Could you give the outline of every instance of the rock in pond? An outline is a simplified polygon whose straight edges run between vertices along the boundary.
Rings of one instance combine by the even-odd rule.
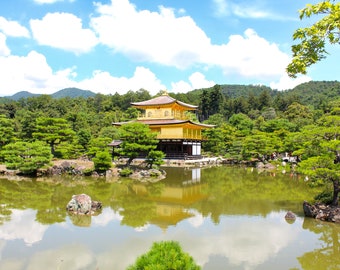
[[[291,211],[288,211],[285,216],[285,219],[287,223],[292,224],[294,223],[296,219],[296,215]]]
[[[94,213],[102,208],[102,203],[97,201],[92,201],[90,196],[86,194],[79,194],[77,195],[73,195],[72,198],[67,205],[66,208],[67,211],[73,213],[73,214],[90,215],[94,214]]]
[[[312,205],[305,201],[303,204],[303,208],[305,216],[307,217],[311,217],[319,220],[331,222],[340,223],[340,208],[339,206],[335,206],[327,205],[321,203],[317,203]]]
[[[288,211],[285,216],[285,219],[291,220],[295,220],[296,218],[296,216],[293,212],[289,211]]]

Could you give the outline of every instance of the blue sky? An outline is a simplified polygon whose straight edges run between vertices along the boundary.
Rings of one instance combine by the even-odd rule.
[[[327,47],[330,56],[318,64],[312,66],[306,76],[300,76],[294,80],[287,77],[285,70],[291,56],[292,35],[295,29],[312,24],[311,20],[299,21],[298,11],[308,3],[314,3],[318,1],[291,0],[122,0],[13,0],[0,2],[0,96],[11,95],[20,91],[42,94],[50,94],[67,87],[75,87],[103,94],[125,93],[130,90],[136,91],[143,88],[154,94],[166,89],[170,92],[187,92],[194,89],[210,87],[216,84],[263,84],[279,90],[290,89],[303,82],[314,80],[340,80],[340,71],[338,62],[340,58],[340,46]]]

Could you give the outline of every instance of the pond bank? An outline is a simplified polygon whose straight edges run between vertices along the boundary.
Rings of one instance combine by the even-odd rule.
[[[303,204],[303,208],[305,216],[308,217],[314,218],[320,220],[329,222],[340,223],[340,207],[336,206],[326,205],[322,203],[317,203],[313,204],[313,205],[305,201]]]

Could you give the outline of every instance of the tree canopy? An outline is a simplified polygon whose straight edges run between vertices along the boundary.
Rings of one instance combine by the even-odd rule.
[[[50,163],[52,156],[49,146],[43,142],[39,141],[31,142],[27,142],[20,141],[8,144],[4,146],[2,152],[1,150],[1,155],[3,158],[8,169],[19,169],[22,173],[27,174],[34,174],[37,170],[45,165]]]
[[[156,133],[152,132],[148,126],[144,124],[137,122],[129,122],[131,123],[124,124],[120,127],[119,132],[121,140],[122,138],[122,143],[118,149],[119,153],[123,156],[127,156],[128,160],[127,164],[130,165],[133,159],[137,157],[141,154],[148,155],[150,151],[156,149],[158,141],[156,138]]]
[[[300,10],[300,20],[313,17],[321,18],[308,27],[298,28],[293,34],[293,39],[300,42],[292,46],[293,57],[291,63],[288,65],[287,70],[289,76],[294,77],[299,73],[303,74],[307,74],[307,68],[321,60],[327,56],[327,52],[326,47],[327,43],[332,44],[340,44],[340,3],[333,0],[327,0],[314,4],[307,4],[306,7]]]

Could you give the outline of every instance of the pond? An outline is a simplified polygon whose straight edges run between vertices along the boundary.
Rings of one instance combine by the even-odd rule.
[[[234,269],[339,269],[340,261],[339,224],[326,223],[303,217],[302,200],[311,200],[319,190],[311,189],[299,176],[279,173],[260,172],[247,168],[221,166],[209,168],[165,168],[167,175],[166,179],[152,184],[144,184],[128,179],[115,182],[98,179],[76,177],[39,179],[19,181],[0,179],[0,269],[12,270],[21,269],[67,269],[122,270],[134,263],[137,257],[149,250],[154,241],[173,240],[178,241],[184,251],[190,254],[203,270]],[[66,213],[65,208],[72,195],[86,193],[94,200],[103,202],[103,210],[97,216],[71,216]],[[287,222],[284,217],[289,209],[297,215],[295,222]]]

